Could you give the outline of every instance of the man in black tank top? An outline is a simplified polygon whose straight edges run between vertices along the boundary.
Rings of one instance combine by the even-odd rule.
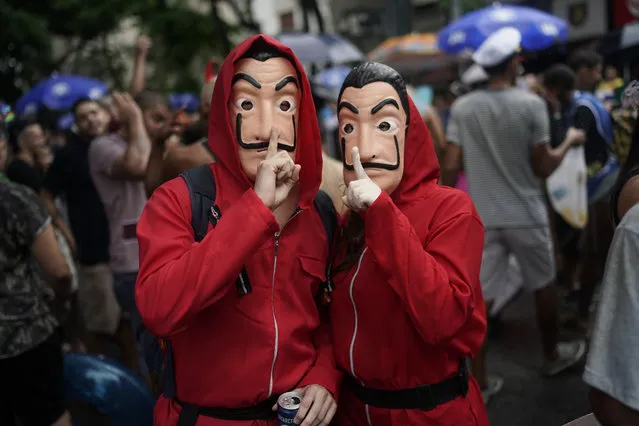
[[[603,276],[608,249],[611,243],[614,229],[611,224],[608,204],[614,183],[612,182],[598,191],[594,199],[589,200],[588,222],[584,231],[581,243],[583,247],[582,260],[583,267],[581,271],[578,310],[578,316],[566,325],[573,326],[583,332],[587,331],[591,303],[596,285],[600,282]],[[580,105],[575,111],[574,118],[574,126],[586,132],[585,155],[588,168],[596,170],[602,167],[606,162],[610,154],[608,145],[598,130],[597,118],[589,108]],[[576,89],[585,92],[592,92],[601,79],[603,59],[600,55],[592,51],[579,51],[572,56],[569,62],[576,75]]]
[[[570,111],[576,79],[575,73],[567,66],[562,64],[557,64],[548,69],[543,75],[544,95],[548,109],[549,121],[551,125],[551,145],[556,148],[565,140],[571,122]],[[558,262],[558,282],[566,287],[568,291],[572,291],[579,258],[579,241],[582,235],[582,231],[571,226],[549,205],[549,214],[555,237],[556,248],[562,258]]]

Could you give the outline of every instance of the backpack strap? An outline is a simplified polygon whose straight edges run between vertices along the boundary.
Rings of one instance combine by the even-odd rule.
[[[221,216],[219,209],[215,204],[216,194],[216,187],[213,173],[209,164],[207,164],[187,170],[180,175],[184,180],[189,190],[190,196],[192,213],[191,224],[193,229],[195,242],[200,242],[206,236],[209,221],[214,221],[215,223],[211,222],[214,227]]]
[[[175,396],[175,384],[174,361],[172,346],[170,339],[164,339],[160,338],[158,341],[159,347],[164,354],[164,360],[162,372],[162,392],[165,397],[173,400]]]
[[[326,233],[328,245],[329,257],[330,260],[330,253],[333,247],[333,242],[338,224],[337,212],[336,211],[332,200],[326,192],[319,190],[314,201],[315,206],[320,216]],[[332,261],[327,261],[325,272],[326,279],[319,291],[325,289],[329,292],[333,291],[332,284],[330,277],[330,272],[332,268]]]
[[[209,164],[207,164],[187,170],[180,175],[185,181],[189,190],[192,209],[192,215],[191,222],[194,234],[194,238],[196,242],[201,242],[208,232],[209,222],[214,228],[221,217],[221,211],[215,203],[216,195],[216,187],[213,173]],[[237,290],[240,295],[246,295],[252,291],[247,272],[244,266],[236,281]]]
[[[215,204],[216,192],[216,188],[212,171],[209,164],[190,169],[184,172],[180,175],[184,180],[189,191],[192,211],[191,223],[195,241],[200,242],[205,236],[208,230],[208,224],[210,220],[214,227],[221,216],[219,209]],[[175,396],[175,384],[174,361],[172,346],[170,339],[159,339],[159,345],[164,353],[163,378],[162,390],[165,397],[173,400]]]
[[[191,223],[195,242],[201,242],[207,234],[209,222],[214,228],[221,217],[221,211],[215,203],[216,197],[216,187],[213,173],[209,164],[187,170],[179,175],[184,179],[189,191],[192,211]],[[175,395],[174,357],[170,339],[158,339],[159,346],[164,350],[163,380],[163,393],[166,398],[174,399]],[[236,282],[236,286],[240,295],[248,294],[251,290],[246,269],[243,268]]]

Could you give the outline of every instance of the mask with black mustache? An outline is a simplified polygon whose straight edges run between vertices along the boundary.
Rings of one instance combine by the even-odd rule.
[[[395,135],[393,138],[395,146],[396,154],[396,160],[395,164],[371,162],[373,161],[362,162],[363,169],[382,169],[391,171],[399,168],[400,164],[400,152],[398,139]],[[354,167],[352,164],[348,164],[346,161],[345,155],[343,155],[343,165],[345,169],[350,171],[354,171]],[[344,154],[346,151],[346,142],[344,137],[341,139],[342,151]]]
[[[252,150],[260,150],[268,148],[269,142],[267,141],[248,143],[243,141],[242,136],[242,116],[239,112],[236,116],[236,138],[238,143],[243,149]],[[281,143],[278,143],[278,149],[283,150],[287,152],[293,152],[296,150],[297,140],[297,131],[295,121],[295,115],[292,115],[293,137],[293,145],[289,145]]]

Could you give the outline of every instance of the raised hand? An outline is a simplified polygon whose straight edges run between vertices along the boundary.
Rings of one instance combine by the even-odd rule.
[[[358,147],[352,147],[352,161],[357,180],[353,181],[348,185],[347,194],[342,200],[352,211],[362,211],[367,209],[378,198],[381,193],[381,189],[378,185],[374,183],[366,173],[361,163]]]
[[[134,121],[142,118],[142,113],[140,108],[137,104],[133,99],[129,93],[125,93],[115,92],[112,97],[113,101],[113,104],[117,110],[119,119],[125,122],[130,123]]]
[[[271,132],[266,158],[262,161],[258,167],[254,188],[254,190],[259,197],[269,209],[274,210],[287,198],[291,190],[298,183],[301,166],[294,163],[286,151],[278,151],[279,133],[274,128]]]
[[[136,54],[139,56],[146,56],[148,52],[152,46],[152,40],[146,35],[141,35],[137,38],[136,43]]]

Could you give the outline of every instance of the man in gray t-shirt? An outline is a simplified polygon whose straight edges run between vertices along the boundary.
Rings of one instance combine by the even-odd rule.
[[[448,146],[443,166],[442,183],[453,187],[462,164],[468,180],[469,191],[485,227],[485,241],[481,273],[482,290],[488,307],[505,289],[510,255],[514,255],[519,264],[525,286],[536,294],[537,312],[545,358],[544,374],[555,375],[579,361],[585,351],[584,341],[557,343],[557,313],[555,292],[551,285],[555,279],[555,261],[548,215],[542,188],[542,180],[549,176],[560,163],[569,148],[583,140],[583,136],[573,129],[569,138],[557,148],[550,147],[549,123],[545,102],[535,95],[513,87],[520,67],[518,55],[521,34],[515,28],[506,28],[495,33],[485,41],[472,57],[490,76],[488,86],[460,98],[453,104],[447,132]],[[488,380],[484,370],[483,356],[478,356],[474,364],[473,371],[487,399],[500,388],[500,380]]]
[[[514,87],[489,88],[472,92],[460,98],[453,104],[447,131],[447,141],[462,148],[464,155],[464,169],[470,181],[469,191],[484,224],[485,228],[516,228],[547,227],[549,222],[541,181],[532,168],[530,154],[534,146],[548,144],[550,140],[549,124],[546,107],[542,99],[533,94]]]

